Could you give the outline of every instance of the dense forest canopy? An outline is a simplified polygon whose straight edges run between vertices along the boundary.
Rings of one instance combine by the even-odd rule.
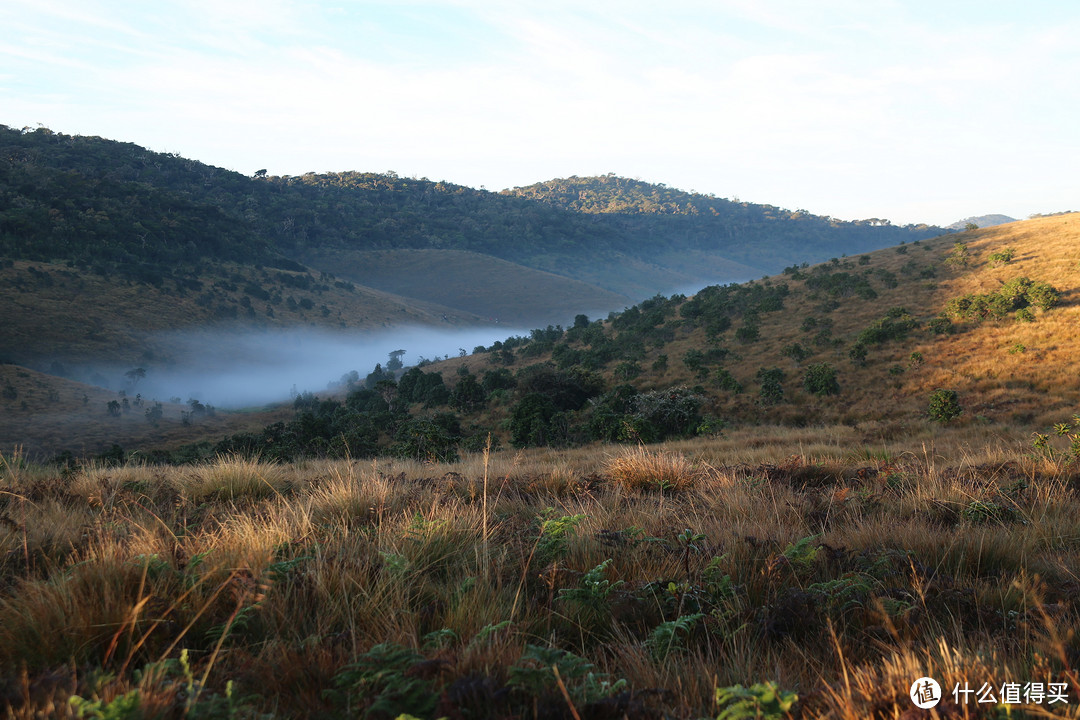
[[[650,261],[660,253],[692,249],[714,253],[766,271],[776,271],[790,263],[867,250],[940,234],[940,229],[923,226],[892,227],[883,221],[843,222],[798,211],[717,198],[614,176],[554,180],[498,193],[388,173],[342,172],[276,177],[261,171],[250,177],[170,154],[155,153],[130,143],[56,133],[47,129],[21,130],[0,126],[0,255],[17,259],[62,261],[101,273],[116,273],[147,282],[198,272],[201,262],[227,260],[297,269],[296,262],[313,249],[445,248],[473,251],[557,272],[573,263],[603,263],[615,255]]]

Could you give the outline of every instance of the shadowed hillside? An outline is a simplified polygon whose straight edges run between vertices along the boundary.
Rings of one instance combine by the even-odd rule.
[[[499,193],[387,173],[344,172],[275,177],[261,171],[252,178],[170,154],[153,153],[132,144],[60,134],[44,129],[26,132],[0,126],[0,192],[5,208],[0,215],[0,256],[33,261],[63,261],[98,274],[114,273],[148,284],[204,272],[207,264],[228,261],[300,270],[295,260],[314,250],[449,249],[479,253],[597,284],[613,292],[641,296],[668,288],[665,272],[693,280],[711,280],[735,262],[758,272],[775,271],[792,262],[811,261],[934,235],[926,226],[896,228],[879,221],[846,222],[768,206],[718,199],[610,176],[561,180]],[[684,250],[714,257],[701,267],[677,259]],[[645,270],[650,266],[661,271],[651,285]]]
[[[153,286],[113,275],[101,276],[57,264],[8,261],[0,270],[0,302],[6,310],[0,320],[0,360],[48,368],[53,361],[69,364],[104,362],[124,364],[181,362],[180,349],[168,341],[163,331],[236,328],[259,329],[315,326],[337,331],[419,325],[450,328],[487,323],[485,318],[460,310],[361,286],[325,273],[288,271],[231,264],[218,264],[201,275],[171,278]]]
[[[633,302],[629,296],[603,290],[598,286],[537,270],[482,254],[455,250],[414,250],[361,251],[333,250],[314,251],[303,258],[305,264],[317,269],[331,271],[360,285],[435,304],[514,326],[545,324],[554,320],[565,321],[582,311],[593,312],[621,308]]]

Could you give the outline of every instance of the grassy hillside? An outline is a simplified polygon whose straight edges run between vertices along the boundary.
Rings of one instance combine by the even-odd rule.
[[[365,251],[327,250],[313,252],[304,256],[303,261],[311,267],[333,272],[358,284],[410,298],[414,298],[518,327],[571,319],[576,313],[621,308],[632,303],[630,296],[617,294],[583,282],[544,272],[482,254],[455,250],[427,249]]]
[[[198,275],[165,280],[159,286],[135,282],[119,276],[101,276],[59,264],[8,261],[0,266],[0,305],[6,309],[0,318],[0,360],[28,364],[47,369],[55,360],[63,364],[102,362],[132,365],[178,361],[177,348],[162,335],[163,331],[212,327],[227,328],[323,327],[335,329],[365,329],[415,324],[450,328],[487,322],[478,315],[357,285],[325,273],[289,271],[223,263]]]
[[[64,450],[82,458],[109,452],[115,445],[126,451],[156,448],[173,449],[205,439],[254,430],[291,417],[291,408],[283,407],[234,412],[201,405],[195,406],[166,399],[143,398],[137,386],[122,393],[13,365],[0,365],[0,451],[9,454],[17,450],[25,457],[50,458]]]
[[[450,360],[442,369],[449,376],[464,364],[474,373],[505,366],[513,370],[543,360],[567,369],[579,364],[601,374],[609,388],[625,380],[641,392],[678,386],[693,387],[704,402],[702,409],[729,422],[797,425],[842,422],[896,433],[927,420],[928,398],[937,389],[955,390],[965,414],[953,421],[962,424],[1012,424],[1046,426],[1080,409],[1080,358],[1073,330],[1080,322],[1080,216],[1074,214],[1036,219],[913,243],[811,267],[790,267],[785,273],[742,286],[705,289],[693,298],[657,298],[592,327],[511,348],[490,348],[486,356]],[[1052,286],[1060,296],[1051,309],[1011,308],[1002,318],[964,319],[948,312],[951,301],[973,294],[990,297],[1021,277]],[[804,385],[809,368],[825,364],[835,371],[836,391],[818,395]],[[779,370],[779,395],[763,396],[761,370]],[[993,257],[1012,254],[1008,262]]]

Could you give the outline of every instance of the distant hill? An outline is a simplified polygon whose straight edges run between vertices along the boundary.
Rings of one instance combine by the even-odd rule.
[[[613,176],[556,180],[500,193],[385,173],[345,172],[276,177],[260,172],[251,178],[170,154],[154,153],[134,145],[93,137],[70,136],[44,129],[26,132],[0,126],[0,197],[5,201],[0,218],[0,257],[38,261],[60,261],[101,274],[112,273],[150,284],[203,270],[208,262],[233,261],[299,271],[296,260],[312,250],[450,249],[474,252],[596,284],[626,295],[624,269],[642,297],[663,287],[647,287],[639,268],[655,265],[661,283],[695,268],[669,259],[684,251],[710,254],[720,266],[736,263],[755,272],[772,272],[794,262],[809,262],[935,235],[939,230],[925,226],[892,227],[878,220],[847,222],[769,206],[725,200]],[[701,277],[708,279],[718,268],[706,266]]]
[[[980,228],[984,228],[1018,221],[1017,219],[1001,214],[988,214],[988,215],[969,217],[951,224],[945,229],[954,230],[964,230],[969,224],[973,224]]]
[[[686,251],[702,251],[767,272],[777,272],[786,265],[817,261],[939,235],[942,229],[924,225],[892,226],[889,221],[877,218],[850,222],[811,214],[803,210],[792,210],[699,194],[610,174],[605,176],[556,179],[503,192],[592,217],[636,240],[643,256]]]

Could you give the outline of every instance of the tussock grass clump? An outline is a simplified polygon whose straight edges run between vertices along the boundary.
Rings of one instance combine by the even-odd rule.
[[[281,495],[288,486],[287,473],[281,465],[235,455],[218,457],[214,462],[197,467],[194,471],[177,478],[177,489],[187,498],[196,502],[214,498],[218,499],[263,498],[274,495]]]
[[[612,481],[626,489],[635,491],[650,490],[684,490],[693,487],[701,477],[701,471],[693,466],[685,456],[668,451],[651,451],[640,445],[633,450],[609,459],[605,471]]]

